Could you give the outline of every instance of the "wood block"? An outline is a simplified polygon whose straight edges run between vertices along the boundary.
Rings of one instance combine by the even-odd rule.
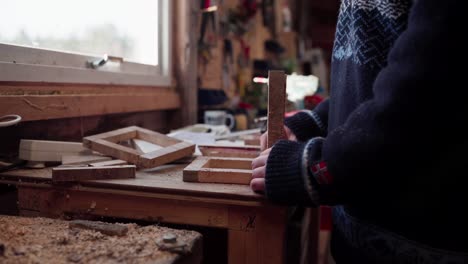
[[[110,161],[111,157],[104,156],[100,155],[65,155],[63,156],[62,157],[62,164],[65,165],[72,165],[89,164],[95,162]]]
[[[23,160],[33,161],[54,162],[61,162],[64,155],[88,155],[92,154],[91,150],[86,148],[80,143],[73,142],[55,141],[31,140],[25,139],[20,140],[19,158]]]
[[[133,165],[125,165],[121,166],[94,167],[58,167],[52,169],[52,182],[71,182],[87,180],[97,180],[116,179],[120,179],[135,178],[136,167]]]
[[[282,71],[269,71],[268,90],[268,131],[267,148],[272,147],[279,139],[284,138],[284,128],[283,130],[284,122],[285,107],[286,95],[286,74]]]
[[[223,183],[242,184],[246,185],[250,184],[252,176],[251,164],[253,159],[233,158],[199,157],[183,170],[183,180],[187,182]]]
[[[116,159],[117,160],[113,160],[98,162],[88,164],[93,167],[111,166],[125,165],[129,164],[125,161]]]
[[[173,138],[167,136],[150,130],[134,126],[87,137],[83,138],[83,144],[91,149],[112,157],[123,160],[136,165],[141,168],[151,168],[175,161],[187,156],[191,156],[195,150],[195,145],[190,143]],[[121,140],[137,139],[146,141],[156,145],[161,146],[161,148],[157,150],[148,153],[118,144]]]
[[[66,152],[77,152],[75,153],[87,151],[80,142],[74,142],[56,141],[34,140],[22,139],[20,142],[20,149],[36,151],[43,151]]]

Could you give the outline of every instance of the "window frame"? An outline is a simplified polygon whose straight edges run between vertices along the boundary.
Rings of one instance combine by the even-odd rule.
[[[0,81],[9,82],[24,82],[88,84],[121,85],[162,86],[170,86],[172,79],[171,72],[172,64],[171,58],[172,48],[172,23],[171,19],[172,9],[172,0],[159,0],[158,18],[158,65],[148,65],[127,61],[121,58],[109,57],[108,62],[102,66],[94,69],[90,68],[86,62],[100,60],[103,58],[83,54],[49,50],[23,46],[6,44],[0,44]]]

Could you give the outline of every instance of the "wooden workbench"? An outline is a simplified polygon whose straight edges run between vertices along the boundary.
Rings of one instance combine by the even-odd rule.
[[[25,170],[15,170],[0,174],[0,183],[13,184],[18,185],[18,205],[21,214],[58,218],[66,214],[89,216],[115,217],[132,219],[220,228],[228,229],[228,263],[285,263],[284,258],[286,219],[286,208],[269,205],[263,196],[253,193],[248,185],[192,183],[182,181],[182,170],[187,164],[164,166],[151,170],[137,172],[136,179],[87,181],[70,186],[51,185],[51,169]]]

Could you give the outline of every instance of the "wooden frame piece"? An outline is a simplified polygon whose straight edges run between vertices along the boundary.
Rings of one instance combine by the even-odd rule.
[[[225,183],[249,185],[252,177],[251,163],[253,159],[229,158],[205,157],[199,157],[183,170],[183,181],[190,182],[219,183]]]
[[[124,160],[135,165],[140,168],[150,168],[159,166],[193,154],[195,148],[194,144],[179,140],[150,130],[135,126],[133,126],[124,128],[83,138],[83,144],[87,147],[93,150],[118,159]],[[147,141],[149,142],[164,147],[152,152],[146,153],[118,144],[119,142],[135,138]]]
[[[269,71],[268,84],[268,130],[267,147],[269,148],[273,146],[279,139],[284,138],[284,128],[283,130],[284,122],[285,107],[286,95],[286,76],[284,71]]]
[[[235,158],[233,157],[242,158],[255,158],[259,156],[260,152],[260,146],[245,145],[241,146],[229,145],[219,145],[213,144],[215,145],[198,145],[198,147],[203,156],[222,157],[228,157]]]

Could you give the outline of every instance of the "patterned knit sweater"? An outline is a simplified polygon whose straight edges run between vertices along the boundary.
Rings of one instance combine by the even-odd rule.
[[[332,251],[336,260],[351,263],[468,263],[468,194],[461,181],[468,172],[466,153],[468,149],[468,96],[459,90],[466,85],[463,67],[456,64],[466,62],[466,47],[460,36],[466,31],[462,18],[465,8],[462,0],[342,0],[333,54],[330,99],[322,103],[312,111],[302,111],[284,122],[297,136],[298,142],[282,140],[275,144],[268,158],[266,172],[266,195],[272,201],[281,204],[315,206],[322,204],[334,205],[334,229]]]

